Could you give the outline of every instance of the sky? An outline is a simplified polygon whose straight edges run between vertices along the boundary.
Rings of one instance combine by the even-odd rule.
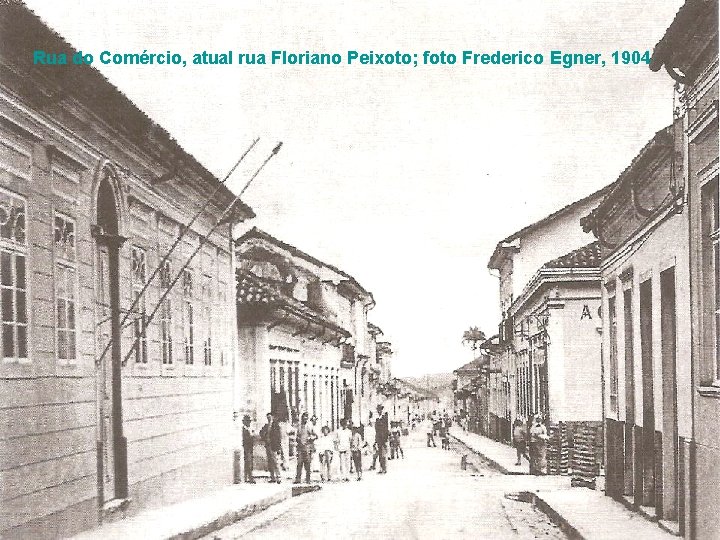
[[[75,47],[98,58],[100,52],[178,52],[188,59],[196,52],[266,53],[276,49],[292,52],[403,52],[446,51],[461,55],[463,50],[543,53],[546,63],[540,66],[396,65],[283,66],[279,65],[131,66],[92,64],[214,174],[223,177],[256,136],[261,140],[227,184],[236,193],[279,140],[284,146],[242,197],[258,214],[251,224],[353,275],[377,300],[368,318],[383,329],[395,352],[392,371],[399,376],[450,371],[472,359],[472,351],[461,344],[462,331],[473,325],[493,335],[500,320],[497,279],[488,272],[487,263],[498,240],[613,181],[656,131],[672,122],[672,81],[664,72],[652,73],[646,65],[612,65],[611,53],[616,50],[652,51],[683,2],[679,0],[570,0],[331,1],[255,0],[221,2],[124,0],[107,2],[26,0],[26,4]],[[608,65],[566,68],[549,65],[550,51],[602,54]]]

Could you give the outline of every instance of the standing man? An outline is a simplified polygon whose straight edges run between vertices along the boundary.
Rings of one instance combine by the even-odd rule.
[[[297,432],[297,462],[296,475],[294,483],[298,485],[301,481],[302,471],[304,467],[306,472],[305,478],[306,483],[310,483],[311,463],[314,451],[314,442],[317,437],[313,428],[308,425],[308,415],[306,412],[301,414],[300,423]]]
[[[243,416],[242,423],[243,426],[242,431],[242,441],[244,461],[244,468],[243,472],[244,476],[244,481],[248,483],[256,483],[253,476],[253,450],[254,438],[250,429],[251,417],[247,414]]]
[[[267,422],[262,428],[260,432],[260,436],[264,443],[266,451],[267,465],[270,476],[270,483],[280,483],[280,476],[277,461],[277,452],[279,449],[276,445],[280,436],[279,427],[273,418],[272,413],[266,414]]]
[[[387,445],[389,437],[389,423],[388,414],[383,411],[383,406],[379,404],[377,407],[378,416],[375,423],[375,436],[380,466],[380,470],[377,474],[385,474],[387,471]]]

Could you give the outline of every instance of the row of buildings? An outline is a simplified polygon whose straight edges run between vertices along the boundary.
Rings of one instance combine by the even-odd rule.
[[[477,359],[456,370],[456,400],[470,414],[470,428],[495,439],[511,443],[510,424],[540,412],[549,427],[548,472],[570,475],[591,486],[597,476],[605,475],[605,492],[675,533],[688,538],[718,538],[717,502],[720,497],[720,272],[718,174],[718,0],[687,0],[655,47],[649,68],[653,71],[665,70],[674,89],[672,124],[658,131],[612,184],[499,241],[487,267],[498,276],[502,322],[498,334],[485,342]]]
[[[31,60],[36,49],[74,54],[73,48],[23,5],[6,1],[0,8],[0,308],[2,320],[0,371],[0,535],[4,538],[58,538],[146,509],[183,500],[240,480],[240,419],[247,413],[259,424],[271,410],[286,426],[286,453],[293,453],[292,422],[305,410],[333,429],[342,417],[367,425],[377,404],[384,403],[396,420],[406,420],[428,399],[391,376],[392,348],[380,328],[368,322],[374,296],[347,273],[246,224],[256,214],[96,70],[86,65],[35,66]]]

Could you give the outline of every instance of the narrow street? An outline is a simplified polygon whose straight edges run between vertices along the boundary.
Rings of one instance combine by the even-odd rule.
[[[388,461],[388,475],[379,475],[374,471],[366,472],[362,481],[324,483],[320,491],[290,499],[257,515],[220,530],[205,538],[228,540],[235,538],[416,538],[420,539],[463,538],[565,538],[562,532],[551,523],[546,516],[526,504],[503,497],[522,478],[503,475],[487,468],[477,471],[460,469],[461,454],[455,445],[451,451],[434,448],[425,447],[425,429],[419,428],[403,439],[405,459]]]

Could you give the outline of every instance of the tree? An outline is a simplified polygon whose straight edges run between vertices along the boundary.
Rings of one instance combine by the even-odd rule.
[[[472,350],[474,355],[480,343],[484,342],[487,339],[484,333],[477,327],[471,327],[463,333],[462,341],[463,345],[469,344]]]

